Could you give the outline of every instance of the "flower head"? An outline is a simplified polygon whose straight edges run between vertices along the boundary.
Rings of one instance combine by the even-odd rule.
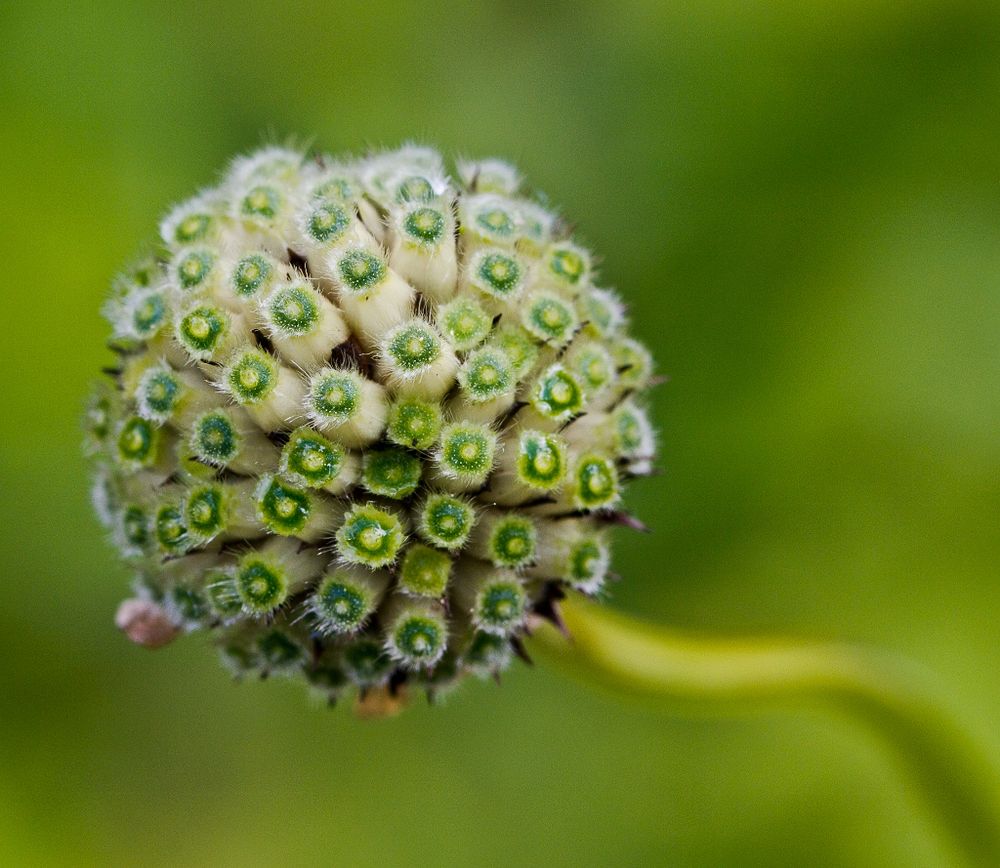
[[[521,175],[503,160],[459,161],[453,180],[437,151],[408,146],[345,161],[274,146],[236,160],[217,186],[174,208],[162,222],[160,252],[119,276],[106,309],[120,363],[96,391],[87,411],[86,448],[95,465],[94,505],[121,555],[136,571],[136,596],[119,610],[119,626],[140,645],[160,646],[179,633],[201,628],[215,634],[225,663],[237,673],[296,675],[332,701],[346,690],[413,684],[435,691],[467,674],[494,675],[510,662],[532,612],[545,614],[564,591],[601,595],[609,575],[609,540],[626,480],[651,470],[656,445],[642,393],[651,383],[652,357],[628,332],[623,306],[615,293],[596,286],[595,260],[557,216],[524,192]]]

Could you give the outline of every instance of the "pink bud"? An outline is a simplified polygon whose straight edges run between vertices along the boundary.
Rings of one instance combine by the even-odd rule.
[[[118,608],[115,618],[115,624],[135,644],[150,648],[158,648],[170,643],[177,635],[179,630],[171,621],[163,608],[152,601],[132,598],[123,601]]]

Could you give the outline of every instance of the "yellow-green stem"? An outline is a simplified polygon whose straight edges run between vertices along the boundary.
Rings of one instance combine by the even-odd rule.
[[[681,709],[713,712],[746,710],[772,703],[824,700],[853,712],[874,727],[898,753],[971,864],[1000,865],[1000,783],[992,761],[967,734],[932,693],[914,666],[874,650],[843,644],[777,639],[733,639],[695,636],[644,623],[575,598],[563,602],[561,612],[571,638],[567,640],[549,624],[539,624],[531,640],[532,651],[561,662],[589,681],[596,681],[618,692],[664,700]]]

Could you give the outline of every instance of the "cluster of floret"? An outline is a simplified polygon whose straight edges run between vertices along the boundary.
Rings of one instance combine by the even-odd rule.
[[[89,404],[87,440],[96,465],[95,503],[117,547],[136,571],[135,596],[119,613],[120,625],[139,643],[160,644],[179,632],[207,627],[235,673],[297,674],[332,701],[348,688],[396,690],[406,682],[439,690],[466,674],[497,675],[517,652],[531,612],[549,613],[565,588],[600,596],[609,577],[608,528],[627,519],[619,504],[625,480],[650,471],[655,442],[640,395],[652,378],[648,350],[627,335],[623,305],[614,292],[596,287],[592,255],[573,241],[565,221],[523,191],[519,173],[502,161],[458,162],[455,180],[435,150],[409,146],[346,161],[273,146],[235,160],[220,183],[169,212],[155,252],[116,280],[107,310],[117,362]]]

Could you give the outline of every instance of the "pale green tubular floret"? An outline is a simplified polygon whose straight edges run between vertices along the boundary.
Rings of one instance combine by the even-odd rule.
[[[85,447],[95,466],[93,505],[121,556],[135,569],[135,593],[160,620],[160,636],[205,629],[216,638],[224,663],[237,675],[294,676],[331,703],[347,691],[397,693],[409,685],[437,695],[466,675],[495,676],[521,651],[520,642],[533,617],[549,617],[563,593],[607,594],[611,529],[634,521],[621,510],[626,483],[654,471],[656,441],[645,392],[655,381],[651,354],[629,334],[624,303],[614,291],[596,286],[598,260],[572,236],[568,223],[529,191],[516,167],[500,159],[460,160],[452,171],[435,149],[411,145],[348,159],[272,146],[234,160],[218,184],[173,208],[160,224],[157,248],[117,277],[105,308],[117,360],[87,406]]]

